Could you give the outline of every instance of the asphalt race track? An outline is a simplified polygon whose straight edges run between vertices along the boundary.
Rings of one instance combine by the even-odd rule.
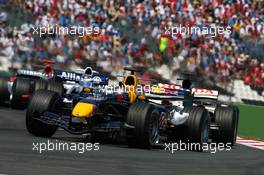
[[[161,174],[159,175],[172,174],[208,174],[212,175],[217,174],[228,174],[259,175],[264,174],[264,151],[259,150],[240,145],[236,145],[231,151],[223,151],[213,154],[209,152],[204,152],[178,151],[172,154],[162,148],[157,148],[150,150],[146,150],[130,148],[124,145],[100,144],[100,151],[87,151],[83,154],[73,151],[46,151],[41,154],[37,151],[33,151],[33,142],[47,142],[47,139],[34,137],[28,134],[25,128],[25,111],[12,110],[8,108],[0,107],[0,175],[3,174],[13,175],[30,174],[34,175],[38,174],[86,174],[97,175],[102,174],[106,175],[111,174],[116,175],[121,174],[134,175]],[[73,136],[59,130],[51,141],[70,142],[83,142],[83,136]]]

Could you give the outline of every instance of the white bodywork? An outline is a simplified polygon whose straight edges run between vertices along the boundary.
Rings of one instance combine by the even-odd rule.
[[[170,119],[170,123],[177,126],[177,125],[181,125],[185,123],[187,120],[189,116],[189,113],[180,112],[174,109],[174,111],[173,109],[170,113],[171,118]]]
[[[163,89],[163,92],[161,89],[161,93],[159,93],[147,94],[147,95],[150,99],[148,100],[154,103],[161,104],[163,100],[167,100],[172,104],[174,108],[170,113],[169,119],[171,124],[175,125],[175,126],[184,124],[187,120],[189,116],[189,113],[186,113],[182,112],[184,107],[183,104],[184,96],[182,95],[178,95],[176,92],[174,96],[174,90],[183,90],[181,86],[178,85],[164,84],[159,83],[158,86],[159,87]],[[193,95],[194,99],[199,99],[207,101],[206,99],[210,100],[217,101],[218,99],[218,91],[214,90],[198,88],[192,88],[191,92]],[[208,111],[214,113],[216,105],[211,105],[210,102],[207,104],[203,104]],[[215,102],[211,103],[214,104],[214,103]]]

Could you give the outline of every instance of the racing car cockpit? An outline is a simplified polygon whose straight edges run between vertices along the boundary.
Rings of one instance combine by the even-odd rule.
[[[136,91],[138,84],[138,79],[135,72],[140,72],[136,69],[131,67],[125,67],[124,70],[126,71],[130,71],[130,74],[126,76],[124,76],[123,81],[119,83],[119,87],[120,85],[124,91],[128,94],[130,103],[134,103],[136,100],[137,99],[143,99],[145,98],[136,92]]]
[[[136,75],[135,72],[139,71],[134,68],[126,67],[125,66],[124,70],[130,71],[130,74],[124,77],[123,82],[122,81],[123,85],[128,86],[137,87],[138,83],[138,80]]]
[[[131,74],[131,75],[126,76],[123,81],[123,85],[131,87],[137,87],[138,83],[137,77],[135,75]]]

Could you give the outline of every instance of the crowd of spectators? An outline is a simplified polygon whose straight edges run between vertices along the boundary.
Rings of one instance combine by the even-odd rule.
[[[250,55],[250,50],[256,47],[260,47],[260,51],[264,52],[264,1],[258,0],[147,0],[94,0],[90,1],[82,0],[11,0],[9,3],[32,15],[32,20],[24,23],[21,27],[14,29],[10,35],[6,29],[2,29],[0,41],[1,47],[6,48],[9,61],[18,62],[23,65],[28,65],[32,60],[48,58],[61,63],[82,65],[87,61],[95,62],[106,71],[117,74],[121,71],[124,66],[129,65],[144,67],[150,71],[159,73],[164,79],[176,80],[181,70],[203,73],[206,79],[226,88],[232,78],[242,79],[248,84],[264,88],[264,68],[263,53]],[[68,35],[51,35],[39,38],[33,35],[32,26],[67,26],[100,27],[100,35],[93,34],[83,37]],[[165,28],[180,25],[185,26],[196,26],[200,27],[209,26],[231,26],[231,32],[214,36],[195,33],[189,35],[179,34],[173,36],[166,34]],[[165,43],[165,47],[161,47]]]

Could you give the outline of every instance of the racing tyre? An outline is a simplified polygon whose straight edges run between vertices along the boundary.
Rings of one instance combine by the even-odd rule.
[[[207,110],[203,107],[185,107],[183,111],[184,112],[189,113],[189,116],[186,122],[184,123],[185,127],[185,139],[192,143],[186,150],[197,151],[202,151],[203,144],[208,142],[209,136],[209,114]]]
[[[218,143],[231,144],[232,147],[236,142],[237,132],[239,116],[239,110],[237,107],[233,106],[224,107],[218,106],[215,111],[215,121],[219,126],[218,137],[217,135],[216,140]]]
[[[64,90],[63,83],[61,82],[50,80],[49,82],[48,80],[47,86],[47,90],[53,91],[58,93],[58,94],[62,96],[64,94]]]
[[[47,87],[47,82],[45,80],[39,79],[35,81],[35,84],[34,91],[46,89]]]
[[[28,97],[30,93],[30,88],[31,84],[29,79],[21,78],[16,78],[12,87],[11,99],[11,103],[10,104],[12,108],[17,109],[25,109],[27,106],[28,101],[29,97]],[[22,96],[25,95],[25,97]]]
[[[6,78],[2,78],[1,76],[0,81],[0,104],[4,104],[5,102],[9,100],[10,96],[10,94],[8,88],[8,79]]]
[[[46,111],[54,111],[58,104],[60,103],[61,99],[60,95],[58,93],[46,90],[37,90],[33,95],[30,102],[29,103],[28,108],[26,114],[26,127],[29,133],[30,133],[36,136],[45,137],[51,137],[56,131],[57,130],[57,126],[46,124],[36,119],[38,118]]]
[[[127,124],[136,127],[134,128],[133,128],[129,134],[131,136],[128,140],[129,145],[132,146],[137,146],[143,148],[149,149],[155,144],[159,137],[158,129],[159,125],[159,114],[158,112],[153,105],[146,103],[142,102],[138,102],[131,105],[127,115]]]

